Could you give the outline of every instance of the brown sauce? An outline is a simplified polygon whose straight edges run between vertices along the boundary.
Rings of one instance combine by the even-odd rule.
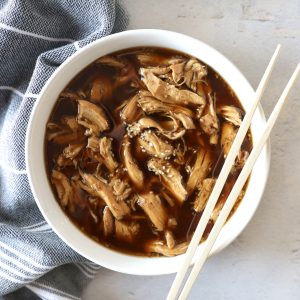
[[[138,221],[141,229],[133,242],[126,242],[116,239],[114,235],[107,238],[104,236],[101,220],[104,207],[103,201],[92,199],[86,191],[80,189],[79,198],[73,204],[63,208],[67,216],[87,235],[101,244],[118,251],[138,255],[156,255],[144,252],[148,242],[157,239],[164,240],[164,233],[156,230],[150,220],[146,218]],[[135,95],[137,88],[131,86],[130,82],[112,90],[111,96],[96,104],[103,108],[109,117],[110,130],[101,134],[113,138],[113,150],[117,161],[121,161],[121,152],[123,140],[126,130],[125,126],[117,109],[128,99]],[[201,214],[194,211],[193,204],[196,193],[192,193],[182,205],[169,206],[166,200],[162,199],[163,204],[166,208],[170,217],[174,217],[178,224],[172,232],[177,244],[190,239],[191,235],[195,229]],[[89,98],[88,92],[91,88],[91,84],[97,78],[104,78],[109,83],[115,80],[116,72],[114,68],[108,66],[92,63],[77,75],[66,87],[65,91],[78,93],[79,89]],[[133,67],[137,75],[141,66],[135,54],[144,52],[155,54],[152,65],[160,65],[164,59],[169,57],[190,58],[186,55],[169,49],[144,47],[140,48],[122,50],[111,55],[124,60]],[[203,132],[199,124],[195,122],[196,129],[189,130],[185,136],[186,148],[191,149],[197,149],[204,142],[206,147],[212,150],[215,160],[213,166],[207,177],[217,177],[222,167],[224,160],[220,143],[215,146],[209,145],[209,139]],[[244,111],[237,97],[225,81],[211,68],[207,66],[208,74],[205,78],[207,89],[214,92],[217,100],[216,106],[229,105],[237,107]],[[145,184],[142,191],[151,190],[159,194],[163,187],[159,178],[147,169],[149,155],[140,151],[138,147],[133,140],[133,154],[145,176]],[[60,97],[54,107],[48,122],[59,123],[64,116],[77,116],[77,102],[67,98]],[[45,158],[48,175],[51,179],[51,173],[59,154],[66,145],[59,145],[45,138]],[[84,153],[80,153],[79,165],[81,170],[88,173],[94,173],[97,167],[97,161],[84,161]],[[240,172],[235,172],[229,176],[219,201],[224,201],[228,195]],[[242,149],[250,152],[253,146],[250,131],[243,144]],[[189,175],[184,166],[172,162],[181,173],[183,182],[186,183]],[[63,172],[70,180],[76,172],[72,165],[63,168]],[[188,150],[185,155],[186,161],[195,160],[195,155],[192,150]],[[136,210],[133,215],[145,215],[142,209],[136,204]],[[212,221],[208,224],[205,234],[207,236],[213,225]],[[55,187],[51,184],[53,192],[60,203]],[[85,136],[83,142],[87,143],[88,136]],[[130,221],[130,217],[124,220],[125,223]],[[221,127],[223,119],[219,118]],[[141,192],[133,186],[134,191]],[[108,173],[102,176],[110,176]],[[97,217],[97,223],[93,215]],[[177,145],[178,141],[172,143]],[[234,209],[238,206],[239,200]]]

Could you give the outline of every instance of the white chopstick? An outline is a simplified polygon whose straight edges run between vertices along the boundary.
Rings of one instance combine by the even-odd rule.
[[[167,297],[167,300],[171,300],[175,299],[190,264],[201,239],[212,212],[221,193],[230,171],[247,132],[250,126],[253,115],[260,100],[275,64],[281,45],[278,45],[271,59],[259,85],[256,92],[254,102],[250,110],[248,110],[242,122],[220,173],[204,210],[200,220],[194,233],[188,248],[184,257],[184,260],[177,274]]]
[[[282,109],[286,99],[295,81],[300,70],[300,63],[299,63],[280,97],[269,118],[259,141],[253,149],[244,166],[224,205],[212,229],[205,244],[204,249],[196,260],[196,262],[178,299],[182,300],[186,299],[192,287],[215,242],[233,207],[247,179],[269,136]]]

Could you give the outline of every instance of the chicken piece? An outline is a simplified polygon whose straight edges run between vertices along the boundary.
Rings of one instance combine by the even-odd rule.
[[[199,212],[203,211],[205,206],[212,191],[215,184],[216,180],[215,178],[207,178],[203,180],[202,185],[196,197],[194,204],[194,210],[198,212]]]
[[[178,244],[171,249],[162,241],[153,241],[149,243],[146,248],[146,251],[150,253],[157,253],[169,257],[179,255],[185,253],[188,247],[188,242],[185,242]]]
[[[206,114],[200,118],[200,125],[203,130],[206,134],[210,136],[210,143],[213,144],[217,144],[218,142],[219,125],[219,121],[216,112],[215,105],[215,101],[211,96],[211,94],[209,94],[209,105],[208,110]]]
[[[182,113],[174,113],[174,115],[179,121],[180,119],[180,121],[185,129],[194,129],[196,128],[194,123],[191,117],[186,115]]]
[[[81,175],[86,185],[87,185],[94,191],[96,195],[102,199],[103,199],[110,209],[112,213],[116,219],[121,219],[125,216],[129,214],[130,214],[130,210],[126,203],[124,201],[118,200],[116,196],[114,194],[111,187],[107,184],[101,180],[90,174],[82,173]]]
[[[181,121],[185,128],[187,129],[195,128],[195,125],[194,125],[192,120],[195,116],[194,112],[189,109],[185,107],[173,104],[165,103],[156,99],[152,96],[150,92],[146,91],[140,91],[139,96],[138,102],[142,109],[148,114],[161,113],[164,115],[168,115],[173,114],[177,119]],[[188,122],[193,125],[189,125],[190,128],[186,128],[187,121]]]
[[[121,200],[123,201],[127,199],[130,195],[132,191],[132,189],[126,179],[121,179],[115,176],[111,179],[111,180],[109,184],[112,188],[114,195],[118,198],[116,199]]]
[[[172,85],[165,82],[146,69],[141,68],[142,76],[142,80],[152,95],[163,102],[176,104],[183,105],[198,105],[205,106],[205,99],[201,96],[188,90],[181,90]]]
[[[83,149],[84,145],[85,144],[70,144],[70,145],[65,148],[64,147],[63,154],[64,156],[69,159],[73,160],[80,152]]]
[[[75,162],[75,167],[77,162],[67,158],[62,154],[60,154],[57,159],[56,162],[57,165],[62,168],[69,166],[73,166]]]
[[[47,125],[47,129],[51,131],[47,133],[47,137],[48,141],[52,141],[57,144],[64,145],[62,144],[77,143],[83,141],[84,137],[84,132],[80,126],[77,122],[75,118],[71,117],[66,117],[61,119],[62,125],[58,125],[50,122]]]
[[[190,118],[194,118],[195,116],[194,112],[188,108],[178,105],[171,103],[167,103],[159,100],[152,96],[152,94],[148,91],[141,90],[139,93],[138,102],[141,107],[147,114],[160,113],[170,113],[171,111],[175,113],[176,114],[183,114],[189,116]]]
[[[138,105],[138,101],[137,101],[139,97],[137,93],[136,95],[131,98],[127,103],[123,109],[120,114],[121,119],[127,123],[132,123],[138,120],[143,115],[143,111],[141,109]]]
[[[176,218],[169,218],[167,223],[167,227],[172,230],[174,230],[177,226],[178,224]]]
[[[138,202],[137,202],[140,207],[142,208],[158,231],[163,231],[165,227],[167,220],[167,212],[162,203],[158,195],[156,195],[152,192],[148,192],[150,193],[139,194]]]
[[[213,163],[213,157],[212,153],[208,150],[205,150],[205,148],[200,147],[197,153],[197,155],[195,163],[193,167],[189,178],[188,177],[187,186],[187,190],[190,195],[195,189],[206,177],[210,171]]]
[[[223,150],[224,156],[224,158],[226,158],[230,150],[232,144],[236,136],[238,130],[235,126],[230,123],[226,122],[224,122],[222,126],[221,134],[221,138],[220,142]]]
[[[160,191],[163,199],[166,200],[170,207],[174,207],[175,205],[175,203],[173,197],[170,196],[166,190],[163,189]]]
[[[109,171],[112,172],[118,167],[118,162],[115,160],[113,151],[112,150],[112,139],[113,138],[103,137],[99,139],[95,136],[91,136],[88,140],[87,148],[90,148],[95,154],[94,158],[98,161],[104,164]]]
[[[192,59],[181,61],[173,62],[169,67],[171,74],[171,79],[170,83],[176,85],[176,86],[186,84],[186,86],[204,97],[204,93],[200,90],[199,90],[197,85],[200,83],[207,74],[207,68],[203,65],[195,58],[190,58]]]
[[[142,66],[152,66],[156,65],[161,66],[168,66],[174,63],[179,62],[184,60],[182,58],[172,57],[171,58],[160,55],[156,53],[150,53],[152,52],[148,53],[138,53],[136,56],[137,59]]]
[[[134,221],[130,222],[125,222],[127,223],[117,220],[115,220],[115,235],[118,240],[128,243],[132,243],[134,241],[140,230],[140,224]]]
[[[104,164],[110,172],[113,172],[118,166],[118,164],[114,158],[114,154],[112,150],[112,138],[104,137],[103,137],[99,139],[99,152]]]
[[[74,165],[77,166],[77,160],[75,159],[84,147],[84,144],[71,144],[64,148],[63,153],[61,153],[58,157],[56,162],[58,166],[63,167],[70,166]]]
[[[63,117],[61,121],[62,123],[63,124],[67,126],[71,131],[75,132],[79,131],[82,132],[82,128],[78,123],[76,118],[72,116],[65,116],[67,117]]]
[[[218,201],[210,217],[210,218],[213,222],[217,222],[216,221],[225,203],[225,201]]]
[[[184,68],[184,80],[185,84],[195,92],[200,92],[197,88],[197,84],[203,80],[203,79],[207,74],[207,70],[206,66],[202,65],[199,61],[194,58],[191,58],[186,64]]]
[[[147,114],[160,113],[166,116],[172,117],[172,119],[176,119],[181,122],[185,129],[194,129],[195,127],[193,120],[195,114],[190,109],[177,105],[162,102],[156,99],[149,95],[149,92],[141,91],[140,93],[140,97],[138,101],[141,107]]]
[[[177,139],[182,136],[185,132],[185,130],[184,129],[180,129],[177,121],[173,118],[172,121],[166,121],[162,124],[165,126],[163,126],[157,122],[152,119],[147,117],[143,117],[138,121],[134,123],[127,126],[127,132],[129,137],[133,137],[136,136],[146,129],[153,128],[157,129],[160,133],[169,139],[174,140],[172,139]]]
[[[70,184],[69,179],[62,173],[56,170],[54,170],[52,171],[51,180],[52,184],[55,186],[57,193],[59,199],[62,206],[65,207],[67,206],[72,196],[72,188]]]
[[[224,105],[225,106],[221,106],[218,110],[218,113],[227,121],[238,127],[241,125],[243,114],[242,116],[242,111],[238,108],[237,107]]]
[[[114,56],[107,55],[102,57],[98,59],[97,59],[95,63],[98,64],[106,65],[117,69],[122,69],[126,67],[126,63],[120,59],[119,59]]]
[[[149,170],[154,172],[155,174],[159,176],[164,186],[179,202],[180,203],[184,202],[186,200],[187,192],[182,183],[182,177],[178,171],[168,162],[157,158],[153,158],[149,160],[147,165]]]
[[[137,140],[140,146],[150,155],[164,159],[171,156],[173,154],[174,150],[173,146],[166,141],[164,141],[156,135],[153,131],[149,130],[143,132]]]
[[[153,128],[157,129],[159,131],[164,131],[164,130],[160,124],[152,119],[147,117],[143,117],[136,122],[127,126],[127,132],[129,137],[134,137],[138,135],[143,131],[146,129]]]
[[[83,100],[79,100],[78,103],[79,103],[78,108],[78,115],[77,117],[78,123],[87,128],[86,133],[88,135],[93,135],[93,134],[97,136],[102,132],[109,129],[109,123],[105,113],[103,109],[100,107],[90,102]]]
[[[112,214],[108,206],[106,206],[103,211],[103,229],[104,235],[106,238],[112,235],[114,231],[114,219]]]
[[[184,59],[173,58],[168,60],[163,60],[164,64],[160,63],[160,66],[152,67],[148,67],[147,71],[151,72],[156,75],[160,78],[165,79],[170,83],[174,85],[179,86],[184,84],[195,92],[197,92],[197,84],[202,81],[207,74],[207,68],[203,65],[196,59],[192,58],[188,60]],[[150,58],[153,57],[150,55],[140,55],[139,59],[143,62],[141,64],[145,66],[151,64]]]
[[[241,170],[244,166],[249,156],[249,152],[245,150],[240,150],[237,157],[234,165],[231,171],[231,173],[233,173]]]
[[[142,188],[144,183],[144,175],[143,173],[138,166],[137,163],[133,157],[131,151],[131,144],[129,139],[128,136],[124,136],[123,149],[123,160],[129,176],[131,180],[138,188]]]
[[[176,243],[175,244],[175,240],[172,232],[168,230],[167,231],[166,229],[165,234],[166,243],[169,249],[173,249]]]
[[[96,199],[96,198],[99,199],[99,196],[97,192],[89,186],[83,183],[82,181],[78,180],[77,183],[80,188]]]
[[[91,89],[90,94],[90,100],[95,103],[100,103],[100,102],[109,98],[112,96],[113,88],[114,88],[113,84],[109,78],[105,75],[104,74],[100,74],[93,80]]]
[[[91,136],[88,138],[88,142],[86,147],[91,149],[94,152],[99,152],[99,139],[95,136]]]

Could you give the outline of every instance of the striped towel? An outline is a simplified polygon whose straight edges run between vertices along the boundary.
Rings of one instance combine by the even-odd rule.
[[[27,123],[33,106],[38,95],[46,81],[55,69],[68,57],[85,45],[99,38],[124,29],[127,24],[127,17],[119,4],[112,0],[1,0],[0,5],[0,298],[7,299],[80,299],[82,290],[100,267],[88,261],[68,247],[51,229],[43,218],[36,205],[30,190],[26,172],[24,154],[24,145]]]

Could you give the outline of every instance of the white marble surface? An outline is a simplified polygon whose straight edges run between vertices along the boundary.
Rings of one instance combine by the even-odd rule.
[[[222,252],[207,262],[192,291],[189,299],[273,299],[300,299],[300,161],[300,79],[290,96],[289,101],[271,137],[272,155],[270,176],[262,202],[252,221],[238,239]],[[211,45],[220,51],[236,64],[249,80],[255,88],[277,43],[283,44],[281,56],[263,101],[263,107],[268,114],[300,58],[300,0],[229,1],[166,0],[154,1],[123,0],[130,16],[130,29],[143,28],[160,28],[181,32],[197,38]],[[174,276],[142,277],[121,274],[103,268],[85,291],[83,299],[87,300],[98,299],[150,299],[164,299]]]

